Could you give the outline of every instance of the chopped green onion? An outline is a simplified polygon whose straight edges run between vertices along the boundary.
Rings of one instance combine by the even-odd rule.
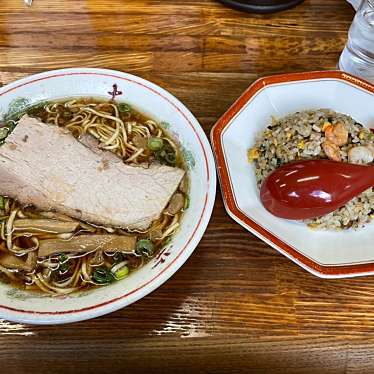
[[[60,264],[58,269],[60,273],[61,274],[62,274],[66,273],[69,269],[69,267],[70,267],[68,262],[66,262],[61,264]]]
[[[190,203],[190,199],[188,195],[185,195],[185,201],[183,210],[187,210],[189,207]]]
[[[113,275],[110,270],[104,267],[100,267],[96,269],[95,270],[92,277],[92,278],[94,282],[100,285],[106,285],[113,282],[115,279]]]
[[[148,141],[148,148],[153,151],[158,151],[162,149],[164,145],[164,142],[162,138],[156,137],[151,137]]]
[[[7,137],[9,130],[7,127],[0,127],[0,141],[5,139]]]
[[[166,154],[165,158],[167,162],[171,165],[175,165],[176,161],[176,157],[175,153],[169,153],[167,154]]]
[[[115,280],[119,280],[123,279],[128,276],[129,272],[129,268],[126,266],[124,266],[124,267],[117,271],[114,275],[114,277],[117,279]]]
[[[59,253],[58,259],[61,265],[62,264],[64,263],[69,259],[67,255],[63,253],[61,253],[60,255]]]
[[[123,262],[116,265],[112,267],[111,272],[115,279],[117,280],[121,280],[128,276],[128,275],[130,271],[124,260]]]
[[[136,244],[136,248],[135,253],[141,256],[145,256],[150,257],[153,255],[154,251],[154,245],[151,240],[147,239],[140,239]]]
[[[118,106],[119,111],[122,113],[131,112],[131,108],[130,105],[129,105],[125,103],[120,103]]]
[[[170,236],[166,238],[163,243],[164,246],[168,244],[172,241],[172,236]]]
[[[39,116],[40,114],[48,104],[48,102],[46,101],[41,101],[30,106],[26,109],[26,113],[33,117],[35,116]],[[64,114],[63,115],[64,117]]]
[[[114,260],[116,264],[122,262],[124,259],[124,257],[122,253],[118,252],[116,252],[113,257]]]
[[[61,275],[65,273],[69,270],[70,266],[69,258],[66,254],[62,253],[58,255],[59,266],[58,269]]]
[[[176,155],[174,149],[169,145],[165,145],[163,148],[155,153],[156,158],[160,163],[172,166],[175,166],[176,162]]]
[[[4,197],[0,195],[0,208],[2,211],[5,207],[5,201]]]

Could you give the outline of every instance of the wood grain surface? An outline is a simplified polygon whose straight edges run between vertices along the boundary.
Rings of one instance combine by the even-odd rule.
[[[374,277],[344,280],[321,280],[307,273],[232,221],[226,214],[219,190],[211,222],[202,241],[192,256],[176,275],[152,294],[127,308],[94,320],[64,326],[38,327],[0,321],[0,355],[1,371],[7,373],[257,373],[374,373]],[[296,8],[272,15],[249,15],[226,8],[213,0],[36,0],[30,9],[20,0],[0,0],[0,83],[4,84],[26,75],[54,68],[85,66],[112,68],[135,74],[159,84],[182,100],[198,118],[207,133],[218,118],[254,79],[264,75],[285,72],[334,68],[345,42],[347,32],[354,13],[345,0],[308,0]]]

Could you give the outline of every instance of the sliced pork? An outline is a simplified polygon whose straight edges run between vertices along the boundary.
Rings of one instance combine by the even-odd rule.
[[[14,198],[24,204],[31,204],[42,210],[54,210],[82,220],[101,225],[107,225],[135,230],[146,230],[153,220],[157,219],[178,187],[184,175],[184,170],[158,164],[151,164],[148,168],[126,165],[118,158],[104,151],[98,152],[79,142],[65,129],[44,123],[24,115],[14,130],[0,147],[0,194]]]

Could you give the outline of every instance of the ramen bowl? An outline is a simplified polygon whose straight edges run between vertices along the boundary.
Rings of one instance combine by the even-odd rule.
[[[2,116],[20,112],[30,106],[46,101],[78,97],[89,97],[101,99],[113,99],[130,104],[133,108],[158,122],[177,140],[185,162],[190,182],[189,205],[182,217],[179,229],[168,243],[145,265],[125,279],[106,286],[79,291],[70,295],[54,297],[21,289],[5,283],[0,283],[0,318],[18,322],[37,324],[57,324],[84,320],[106,314],[124,307],[142,298],[157,288],[174,274],[183,264],[197,246],[209,222],[215,198],[216,182],[214,162],[208,140],[198,122],[185,106],[171,94],[154,84],[138,77],[117,71],[98,69],[77,68],[51,71],[31,76],[12,83],[0,89],[0,110]]]

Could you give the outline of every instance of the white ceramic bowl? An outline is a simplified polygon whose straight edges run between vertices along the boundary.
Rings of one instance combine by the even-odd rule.
[[[212,131],[212,144],[215,152],[219,175],[226,208],[231,217],[250,231],[291,259],[317,276],[329,278],[347,277],[361,275],[374,274],[374,251],[373,247],[374,223],[368,224],[364,229],[341,232],[313,231],[304,224],[275,217],[265,210],[260,201],[253,168],[247,161],[247,151],[255,142],[255,137],[270,123],[271,115],[280,116],[307,109],[330,108],[336,111],[350,115],[359,122],[368,127],[374,128],[374,86],[350,75],[339,71],[318,72],[287,74],[264,78],[256,81],[220,119]]]
[[[51,71],[25,78],[0,88],[0,113],[20,110],[25,106],[46,100],[86,96],[108,98],[115,94],[117,100],[126,102],[150,117],[160,122],[180,141],[188,166],[191,183],[190,206],[183,217],[180,229],[169,244],[148,264],[128,278],[109,286],[75,294],[61,298],[52,298],[25,292],[0,283],[0,318],[27,323],[44,324],[52,324],[72,322],[96,317],[129,305],[148,294],[172,276],[191,254],[201,239],[210,218],[215,198],[216,185],[215,166],[209,143],[201,127],[195,118],[182,103],[169,93],[156,85],[135,76],[111,70],[82,68]]]

